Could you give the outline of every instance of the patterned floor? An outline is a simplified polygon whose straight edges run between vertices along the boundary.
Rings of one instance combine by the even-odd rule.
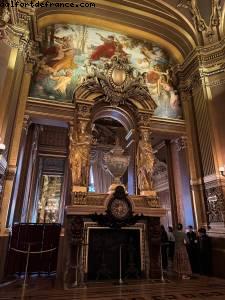
[[[22,282],[18,281],[6,286],[0,288],[0,300],[26,299],[33,300],[65,300],[69,299],[90,300],[175,300],[192,299],[196,300],[200,299],[221,300],[225,300],[225,280],[212,278],[195,278],[195,279],[179,281],[172,281],[165,283],[146,281],[130,281],[127,285],[117,286],[110,282],[100,283],[89,283],[87,287],[67,290],[60,289],[53,286],[53,281],[49,279],[34,279],[30,280],[23,296],[21,286]]]

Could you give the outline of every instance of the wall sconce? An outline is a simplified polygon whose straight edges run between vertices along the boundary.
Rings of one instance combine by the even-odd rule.
[[[6,147],[5,144],[0,143],[0,160],[1,160],[3,153]]]
[[[219,167],[219,172],[221,176],[225,176],[225,167],[224,166],[220,166],[222,167]]]

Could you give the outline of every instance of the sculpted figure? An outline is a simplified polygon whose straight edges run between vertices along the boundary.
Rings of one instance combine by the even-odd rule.
[[[138,186],[141,192],[142,191],[151,191],[153,190],[152,181],[152,177],[154,161],[155,160],[152,147],[149,141],[149,135],[148,130],[144,130],[143,129],[141,138],[139,142],[137,154],[137,168]]]
[[[70,153],[69,158],[72,175],[72,185],[75,186],[86,186],[88,182],[89,164],[89,160],[90,144],[91,140],[90,135],[86,133],[86,131],[87,121],[81,121],[79,122],[77,130],[70,133]]]

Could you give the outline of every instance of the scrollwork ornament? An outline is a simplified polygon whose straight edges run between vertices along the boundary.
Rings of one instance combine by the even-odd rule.
[[[77,104],[77,110],[78,118],[89,119],[90,117],[92,106],[90,105],[85,104],[81,103]]]
[[[150,128],[151,126],[151,118],[150,114],[144,113],[139,113],[138,120],[139,118],[139,125],[143,127],[147,127]]]
[[[152,99],[150,95],[143,76],[139,72],[135,71],[131,64],[129,63],[128,58],[122,55],[114,55],[107,63],[97,66],[93,63],[89,62],[87,70],[90,71],[79,87],[75,90],[75,99],[81,95],[87,95],[88,92],[93,93],[100,95],[97,99],[101,102],[103,100],[113,106],[118,106],[133,98],[140,101],[144,101],[149,100],[153,107],[152,110],[156,109],[156,105]]]
[[[212,11],[210,19],[209,24],[207,24],[204,18],[203,18],[199,9],[197,0],[180,0],[178,4],[177,5],[178,9],[180,7],[184,8],[189,9],[193,17],[194,23],[197,31],[202,34],[203,42],[204,43],[210,43],[214,42],[219,39],[218,29],[220,25],[221,15],[221,9],[220,0],[212,0],[212,7],[211,11]]]
[[[2,13],[0,10],[0,40],[3,39],[4,39],[5,35],[5,31],[9,22],[10,22],[11,15],[10,14],[8,7],[4,7],[2,10]]]
[[[221,186],[215,186],[217,187],[210,188],[206,190],[207,197],[207,201],[208,211],[207,210],[208,215],[209,223],[220,223],[225,221],[224,217],[225,215],[225,206],[223,192]]]
[[[187,138],[185,137],[180,137],[174,140],[176,146],[176,150],[179,152],[187,148]]]
[[[81,192],[72,192],[72,205],[87,205],[87,193]]]

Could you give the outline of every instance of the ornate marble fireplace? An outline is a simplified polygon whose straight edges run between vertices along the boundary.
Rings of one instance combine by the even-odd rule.
[[[112,252],[115,254],[114,261],[118,265],[118,254],[120,243],[124,247],[122,260],[132,251],[132,247],[136,248],[135,256],[139,255],[134,264],[137,272],[129,275],[130,257],[128,262],[122,261],[123,268],[123,276],[133,278],[160,278],[161,274],[160,255],[160,217],[164,216],[166,212],[159,205],[157,197],[153,196],[128,196],[120,185],[113,194],[97,194],[91,193],[84,197],[82,193],[77,193],[74,197],[71,205],[66,208],[66,221],[64,245],[64,286],[69,287],[83,285],[88,280],[94,280],[115,279],[119,268],[111,266]],[[96,235],[101,236],[98,232],[102,232],[102,236],[106,236],[108,231],[108,236],[112,235],[110,244],[108,237],[105,240],[106,247],[104,247],[104,238],[100,239],[102,243],[102,249],[98,251],[99,241],[94,246],[93,241],[99,240]],[[100,263],[99,258],[94,258],[94,253],[90,254],[91,249],[103,259]],[[137,233],[134,234],[125,234],[129,230]],[[110,245],[115,248],[115,251],[107,249]],[[102,269],[105,263],[105,275]],[[93,272],[93,264],[97,269]],[[95,233],[95,238],[93,238],[93,233]],[[133,238],[134,242],[129,241]],[[125,250],[128,246],[129,251]],[[93,260],[97,261],[96,265]]]

